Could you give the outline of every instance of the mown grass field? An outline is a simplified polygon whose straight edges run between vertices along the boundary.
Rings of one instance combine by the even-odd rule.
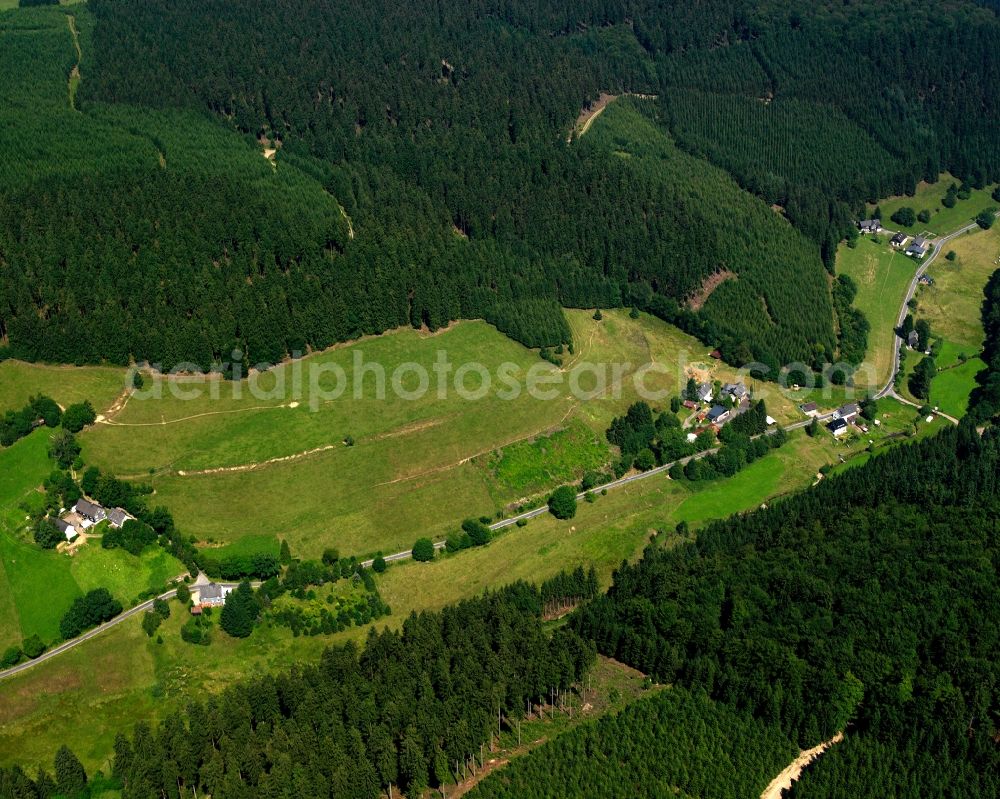
[[[18,508],[22,501],[39,495],[37,491],[53,468],[47,454],[49,430],[42,428],[7,448],[0,448],[0,650],[19,643],[25,637],[37,633],[47,644],[59,638],[59,621],[76,597],[93,588],[106,587],[123,603],[128,604],[146,589],[156,587],[185,570],[181,564],[162,550],[154,549],[137,558],[121,550],[103,550],[97,542],[91,542],[77,550],[73,556],[40,549],[32,540],[24,511]]]
[[[853,305],[864,313],[870,324],[866,359],[874,370],[875,380],[871,379],[866,369],[859,369],[855,381],[859,387],[880,387],[886,384],[892,373],[896,321],[909,284],[916,270],[916,265],[911,259],[891,248],[883,235],[881,243],[876,243],[869,237],[860,238],[855,249],[842,245],[837,255],[837,272],[853,278],[858,290]]]
[[[982,370],[986,369],[986,363],[979,357],[969,359],[964,363],[941,371],[934,377],[931,387],[931,403],[946,413],[957,418],[964,416],[968,408],[969,398],[976,385],[976,375]]]
[[[0,683],[0,764],[16,761],[30,765],[47,761],[64,739],[91,768],[105,765],[116,732],[139,721],[160,718],[195,697],[217,692],[239,677],[286,668],[292,661],[313,658],[331,641],[364,640],[367,628],[354,628],[339,635],[294,638],[287,629],[265,626],[243,641],[231,639],[215,629],[210,647],[190,646],[179,639],[179,628],[185,617],[174,602],[172,617],[160,628],[164,644],[146,638],[133,619],[60,657]],[[568,568],[595,566],[604,587],[621,561],[637,557],[656,529],[671,531],[682,518],[696,527],[706,520],[759,506],[769,498],[811,484],[820,465],[835,458],[832,442],[799,433],[794,434],[788,443],[731,480],[698,484],[672,481],[662,474],[601,496],[593,503],[581,502],[575,519],[561,522],[548,515],[532,520],[525,528],[512,528],[483,548],[469,550],[425,564],[407,563],[394,565],[377,580],[383,597],[394,611],[376,625],[398,627],[412,611],[433,609],[519,579],[539,581]]]
[[[976,215],[985,208],[998,205],[991,197],[992,185],[980,190],[973,190],[968,200],[958,200],[955,206],[950,209],[944,207],[941,202],[953,182],[960,186],[962,182],[957,180],[947,173],[942,173],[938,181],[932,184],[921,182],[917,187],[915,195],[911,197],[903,196],[890,198],[880,201],[878,205],[881,210],[883,225],[894,230],[902,230],[911,234],[918,234],[925,231],[937,235],[947,234],[973,221]],[[923,210],[931,211],[931,220],[927,223],[916,222],[912,227],[903,227],[891,221],[891,215],[904,206],[911,207],[917,213]],[[869,206],[871,211],[876,206]]]
[[[968,354],[978,354],[982,346],[984,335],[981,317],[981,309],[984,288],[991,274],[1000,268],[1000,226],[995,226],[988,231],[976,230],[953,241],[947,249],[954,250],[957,258],[952,262],[941,256],[928,268],[928,274],[936,280],[934,286],[923,286],[917,291],[918,310],[916,315],[931,322],[932,335],[960,347],[967,347]]]
[[[21,409],[32,395],[44,394],[51,397],[63,407],[86,400],[90,401],[98,413],[109,407],[123,390],[126,370],[110,367],[79,367],[33,364],[12,360],[0,361],[0,412]]]
[[[285,537],[296,554],[313,557],[329,546],[357,555],[406,549],[419,531],[441,537],[467,516],[493,515],[528,495],[546,493],[558,482],[576,479],[586,470],[600,465],[604,431],[611,419],[637,397],[634,374],[651,360],[664,365],[668,373],[649,372],[644,385],[662,396],[661,407],[684,386],[689,372],[701,379],[733,380],[737,371],[708,357],[707,347],[650,316],[633,319],[621,310],[605,312],[603,321],[594,321],[588,311],[568,311],[577,353],[567,356],[561,373],[483,322],[463,322],[433,336],[408,329],[334,349],[294,364],[286,364],[260,378],[259,385],[267,397],[253,397],[248,381],[239,384],[240,397],[233,397],[233,386],[197,378],[180,381],[178,389],[202,389],[201,398],[180,400],[166,382],[149,378],[143,393],[160,393],[160,399],[133,397],[119,414],[81,435],[86,460],[107,470],[153,483],[156,502],[169,506],[182,530],[209,544],[231,543],[247,536]],[[440,399],[431,366],[441,350],[453,365],[479,361],[494,374],[503,362],[564,379],[550,400],[523,393],[511,401],[490,394],[478,400],[461,399],[453,390]],[[361,398],[355,400],[351,381],[355,357],[382,365],[390,377],[396,366],[410,362],[425,365],[432,379],[429,395],[417,400],[374,396],[375,378],[365,378]],[[348,381],[342,397],[310,406],[308,393],[291,390],[298,371],[307,385],[310,364],[343,368]],[[793,403],[781,396],[773,384],[756,385],[773,415],[784,423],[801,418]],[[612,379],[612,364],[622,364],[620,390]]]

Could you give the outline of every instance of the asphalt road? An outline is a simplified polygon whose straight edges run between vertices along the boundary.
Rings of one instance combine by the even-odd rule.
[[[956,231],[931,242],[931,252],[920,264],[910,283],[898,314],[896,328],[901,327],[908,310],[908,304],[915,294],[920,279],[933,262],[937,259],[946,244],[958,237],[978,227],[977,223],[971,223]],[[894,356],[892,372],[887,383],[875,396],[879,398],[891,396],[907,404],[915,404],[898,395],[894,389],[894,384],[900,368],[901,351],[903,344],[902,340],[897,334],[894,338]],[[958,423],[951,417],[947,417],[952,421]],[[893,231],[884,231],[890,233]]]

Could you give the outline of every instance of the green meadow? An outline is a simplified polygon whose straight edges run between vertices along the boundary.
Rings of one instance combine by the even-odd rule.
[[[109,407],[121,393],[124,387],[125,372],[122,368],[106,367],[77,367],[34,364],[13,360],[0,361],[0,412],[20,409],[26,404],[30,396],[41,394],[49,396],[62,406],[89,400],[98,413]]]
[[[991,197],[993,186],[972,191],[969,200],[958,200],[953,208],[945,208],[941,203],[951,184],[961,185],[961,181],[957,180],[947,173],[943,173],[935,183],[919,182],[914,196],[901,196],[881,200],[877,206],[881,209],[883,225],[890,229],[904,231],[910,234],[926,232],[936,235],[947,234],[973,221],[976,215],[985,208],[998,205]],[[927,210],[931,212],[931,220],[927,223],[916,222],[912,227],[903,227],[891,221],[891,215],[901,207],[911,207],[916,213]]]
[[[853,306],[861,310],[870,323],[866,359],[872,364],[876,378],[873,382],[862,369],[856,376],[856,383],[861,387],[882,387],[890,379],[893,366],[893,350],[897,320],[909,284],[916,270],[914,261],[890,247],[884,235],[878,244],[869,237],[861,237],[853,249],[843,244],[839,249],[837,259],[837,271],[852,278],[858,287]]]
[[[661,395],[664,406],[688,379],[737,380],[736,370],[710,358],[705,345],[654,318],[618,310],[595,322],[588,311],[567,311],[577,345],[559,370],[482,322],[462,322],[434,335],[408,329],[334,348],[235,384],[195,377],[167,380],[155,377],[119,411],[81,435],[86,462],[154,485],[156,502],[169,507],[182,530],[205,545],[218,546],[249,537],[285,538],[297,555],[314,556],[333,545],[345,554],[362,555],[409,548],[418,532],[442,537],[467,516],[494,515],[529,497],[543,497],[557,483],[574,480],[611,460],[603,435],[611,419],[636,399],[636,371],[652,360],[666,365],[667,373],[652,372],[644,376],[645,386]],[[523,377],[529,369],[562,381],[547,400],[522,392],[516,399],[500,399],[493,390],[479,399],[463,399],[451,388],[440,398],[432,365],[442,351],[456,370],[463,363],[481,363],[495,376],[501,364],[509,364]],[[428,394],[420,399],[403,399],[389,389],[382,399],[374,394],[378,379],[369,372],[360,383],[360,398],[355,398],[354,359],[384,367],[388,387],[400,364],[421,363],[431,377]],[[346,379],[342,396],[311,403],[307,384],[311,367],[327,370],[322,386],[329,391],[336,382],[331,370],[342,369]],[[773,384],[756,385],[773,415],[784,424],[802,418],[794,403],[780,395]],[[623,364],[619,388],[612,379],[611,364]],[[480,378],[467,374],[466,389],[476,389]],[[570,374],[583,394],[571,391]]]

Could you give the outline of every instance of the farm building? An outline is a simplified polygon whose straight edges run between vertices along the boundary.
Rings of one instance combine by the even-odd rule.
[[[827,425],[828,430],[832,433],[834,437],[839,437],[845,434],[849,428],[848,423],[843,419],[835,419]]]
[[[213,582],[206,585],[196,586],[192,589],[192,593],[193,605],[201,608],[208,607],[215,607],[224,605],[226,598],[233,590],[231,587],[218,584]]]
[[[849,424],[856,418],[859,412],[859,407],[857,403],[849,403],[842,406],[835,411],[832,417],[836,420],[843,420]]]
[[[707,420],[713,424],[722,424],[730,418],[730,410],[720,405],[715,405],[708,411]]]
[[[73,525],[61,519],[55,519],[54,522],[55,527],[65,536],[68,541],[77,536],[77,531]]]
[[[914,330],[910,331],[907,337],[907,342],[908,346],[912,349],[917,349],[919,342],[919,334]]]
[[[99,504],[81,497],[73,507],[72,511],[91,524],[95,524],[106,519],[107,514],[104,508]]]
[[[869,219],[867,220],[862,220],[858,223],[858,227],[861,233],[876,233],[881,232],[882,228],[880,219]]]
[[[904,246],[908,238],[905,233],[896,233],[890,240],[891,245],[894,247],[900,248]]]
[[[732,383],[726,384],[722,387],[722,392],[727,395],[732,397],[735,401],[740,401],[748,396],[748,391],[745,385],[741,383]]]
[[[809,416],[815,416],[818,411],[818,407],[816,402],[810,402],[799,405],[800,409],[803,413]]]
[[[121,508],[115,508],[107,512],[107,518],[110,524],[117,529],[122,527],[122,526],[126,521],[134,519],[129,513]]]

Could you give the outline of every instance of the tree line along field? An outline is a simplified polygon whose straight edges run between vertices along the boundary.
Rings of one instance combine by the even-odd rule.
[[[139,721],[162,718],[192,699],[212,694],[245,675],[283,669],[290,662],[314,657],[330,642],[365,639],[367,628],[356,627],[334,635],[293,637],[287,628],[265,625],[242,641],[217,634],[209,647],[196,647],[180,641],[179,630],[185,616],[173,602],[173,613],[160,629],[165,644],[154,643],[141,631],[138,619],[130,620],[52,660],[0,683],[0,763],[41,763],[49,760],[60,741],[66,740],[88,766],[101,766],[110,752],[115,732]],[[546,515],[504,533],[485,547],[471,549],[424,564],[410,562],[394,565],[377,579],[379,591],[393,613],[373,625],[397,629],[412,611],[435,610],[521,578],[535,583],[576,566],[595,567],[602,585],[607,585],[613,568],[638,555],[656,529],[671,530],[682,520],[695,529],[712,519],[755,508],[763,502],[811,484],[819,467],[835,458],[833,444],[809,439],[800,431],[786,445],[729,480],[718,483],[675,483],[664,476],[643,481],[600,497],[593,504],[582,502],[573,521],[560,521]],[[35,737],[30,731],[44,725],[51,733]]]

